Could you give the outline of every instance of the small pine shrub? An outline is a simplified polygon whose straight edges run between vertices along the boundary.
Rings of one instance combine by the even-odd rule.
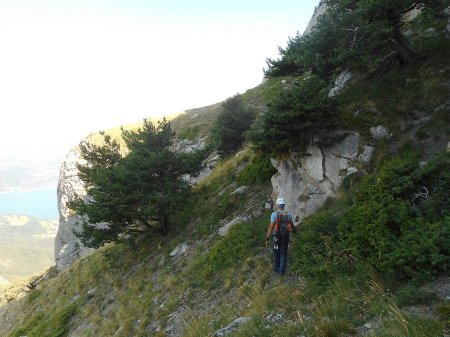
[[[354,198],[354,205],[344,212],[337,229],[340,235],[339,246],[343,249],[351,249],[354,254],[366,260],[379,271],[394,273],[406,279],[421,277],[427,278],[448,268],[449,262],[450,233],[449,218],[450,207],[449,203],[450,165],[448,153],[443,153],[432,159],[423,168],[419,166],[417,156],[411,155],[400,158],[394,158],[384,163],[378,174],[367,177],[356,192]]]

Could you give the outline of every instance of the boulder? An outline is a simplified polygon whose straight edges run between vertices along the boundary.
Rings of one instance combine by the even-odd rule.
[[[251,317],[240,317],[232,322],[231,324],[226,327],[220,329],[215,332],[214,331],[214,336],[217,337],[222,337],[226,335],[230,334],[239,328],[239,326],[240,326],[246,323],[251,320]]]
[[[360,137],[358,133],[351,132],[346,134],[341,134],[341,140],[330,146],[322,146],[319,138],[314,140],[304,151],[290,151],[289,156],[282,159],[271,158],[272,164],[278,172],[272,176],[273,199],[281,196],[285,198],[287,207],[291,212],[297,225],[304,218],[314,213],[324,204],[327,199],[335,196],[345,177],[358,171],[359,163],[363,164],[369,162],[373,152],[373,148],[367,145],[360,145]]]
[[[248,218],[244,216],[238,216],[232,220],[225,225],[220,228],[218,232],[219,234],[219,235],[223,237],[227,235],[231,227],[240,223],[242,223],[248,221]]]
[[[377,140],[389,138],[390,136],[388,129],[381,125],[378,125],[380,126],[370,128],[370,132],[373,138],[377,139]]]
[[[189,246],[185,243],[183,243],[179,245],[170,253],[170,257],[174,258],[179,256],[184,255],[187,253]]]
[[[344,71],[340,74],[339,74],[335,81],[334,87],[329,91],[329,97],[333,97],[340,94],[344,89],[350,80],[352,79],[353,75],[350,71]]]
[[[241,186],[231,193],[229,194],[232,195],[238,194],[240,195],[244,194],[247,189],[247,186]]]

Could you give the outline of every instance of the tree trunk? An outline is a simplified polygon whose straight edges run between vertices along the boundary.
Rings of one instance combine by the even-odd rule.
[[[162,235],[166,235],[168,232],[168,220],[167,216],[161,216],[160,219],[161,231]]]
[[[395,32],[395,34],[393,38],[389,40],[391,48],[395,51],[400,54],[404,62],[409,64],[410,63],[414,63],[419,57],[418,53],[413,49],[401,32],[399,28],[397,28]]]

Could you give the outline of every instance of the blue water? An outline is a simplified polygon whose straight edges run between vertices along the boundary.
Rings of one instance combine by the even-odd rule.
[[[48,220],[57,220],[59,216],[57,208],[57,199],[56,188],[52,189],[43,189],[24,192],[13,192],[2,194],[0,194],[0,215],[15,214],[28,216]]]

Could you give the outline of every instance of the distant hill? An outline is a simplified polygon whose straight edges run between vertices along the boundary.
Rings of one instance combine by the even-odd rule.
[[[12,281],[41,272],[53,265],[54,265],[54,240],[58,226],[58,221],[49,221],[21,215],[2,215],[0,218],[0,287]]]

